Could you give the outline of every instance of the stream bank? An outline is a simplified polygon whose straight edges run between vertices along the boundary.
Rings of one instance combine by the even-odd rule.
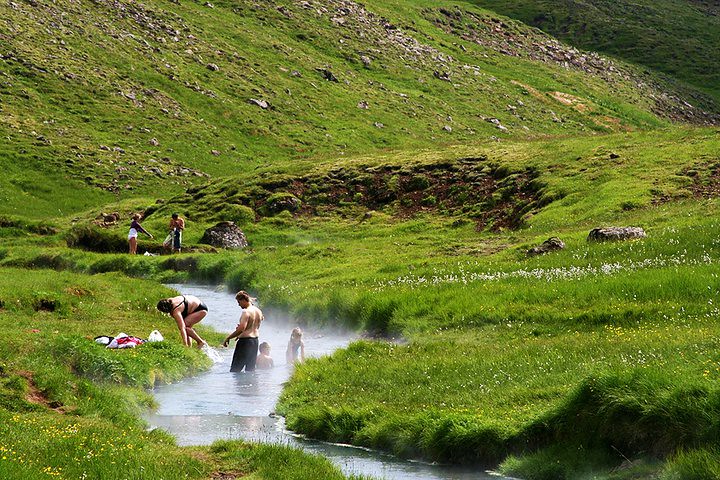
[[[292,366],[285,363],[285,349],[293,324],[282,314],[265,309],[266,319],[260,329],[260,340],[271,343],[275,368],[251,373],[230,373],[229,369],[233,348],[217,348],[215,362],[209,371],[172,384],[157,386],[153,391],[159,409],[144,417],[152,428],[161,428],[175,436],[179,445],[208,445],[217,440],[239,440],[290,445],[328,458],[342,469],[345,474],[358,474],[393,480],[476,480],[504,478],[475,468],[451,466],[404,460],[380,452],[353,446],[309,440],[286,429],[283,418],[274,415],[274,408],[283,386],[292,373]],[[209,313],[202,323],[221,332],[232,332],[241,313],[233,295],[224,290],[194,285],[169,285],[181,292],[198,296],[209,306]],[[307,328],[305,332],[306,356],[315,357],[329,354],[348,345],[356,336],[351,333],[333,333],[317,331]],[[169,325],[164,335],[175,335]]]

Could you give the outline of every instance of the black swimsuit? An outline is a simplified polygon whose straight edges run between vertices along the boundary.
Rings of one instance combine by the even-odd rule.
[[[183,318],[187,316],[189,314],[194,313],[200,311],[209,311],[207,305],[202,302],[197,306],[193,312],[188,312],[189,306],[189,305],[184,295],[183,294],[183,299],[182,304],[184,307],[182,314]],[[174,309],[178,308],[181,304],[176,305]]]

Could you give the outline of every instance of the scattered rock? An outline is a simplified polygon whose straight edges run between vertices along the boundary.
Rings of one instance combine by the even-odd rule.
[[[216,247],[234,249],[247,247],[248,243],[244,234],[234,222],[228,221],[223,221],[205,230],[203,237],[200,239],[200,243],[204,243]]]
[[[374,125],[377,128],[383,128],[386,126],[383,123],[379,122],[374,122],[373,126]]]
[[[591,230],[587,238],[587,241],[617,241],[634,239],[647,237],[645,231],[640,227],[599,227]]]
[[[506,131],[509,130],[505,126],[501,124],[500,120],[496,118],[486,118],[485,120],[490,123],[494,124],[498,129],[502,131]]]
[[[211,63],[206,66],[206,67],[208,70],[215,71],[219,71],[220,69],[218,65],[213,63]]]
[[[560,250],[565,248],[564,242],[557,237],[551,237],[545,241],[540,245],[532,248],[527,251],[527,255],[531,256],[540,255],[553,251]]]
[[[260,99],[249,98],[248,103],[258,106],[263,109],[267,109],[271,107],[270,106],[268,102],[264,100]]]
[[[329,70],[324,68],[316,68],[317,71],[320,72],[325,80],[338,83],[339,81],[335,75]]]
[[[442,128],[447,132],[452,132],[452,127],[448,125],[446,125]]]
[[[361,54],[360,59],[365,67],[370,67],[372,62],[372,61],[369,56],[364,55],[362,55]]]
[[[159,146],[159,141],[155,138],[153,138],[149,140],[149,144],[153,146]]]
[[[103,222],[108,223],[115,223],[119,221],[120,219],[120,215],[118,212],[114,212],[109,214],[103,213],[100,214],[101,217]]]
[[[369,105],[366,101],[362,101],[357,104],[357,106],[358,108],[363,109],[369,109]]]
[[[266,208],[272,214],[280,213],[286,210],[290,212],[295,212],[299,210],[303,202],[293,194],[285,192],[280,192],[272,195],[267,201]]]
[[[210,153],[215,156],[217,156],[221,155],[221,152],[217,150],[212,149]]]
[[[449,72],[433,71],[433,75],[437,78],[444,81],[451,81]]]

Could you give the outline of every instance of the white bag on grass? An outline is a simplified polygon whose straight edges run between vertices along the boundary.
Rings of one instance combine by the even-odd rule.
[[[148,337],[147,341],[150,342],[160,342],[164,340],[164,338],[161,333],[157,330],[153,330]]]

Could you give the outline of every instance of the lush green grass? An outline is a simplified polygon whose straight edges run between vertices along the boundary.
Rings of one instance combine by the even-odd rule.
[[[187,242],[196,243],[205,227],[242,207],[258,213],[256,222],[245,216],[242,224],[251,246],[247,251],[150,257],[90,252],[64,246],[66,232],[37,234],[29,226],[0,261],[7,266],[69,270],[92,273],[117,271],[160,280],[201,280],[256,291],[264,305],[286,306],[301,321],[351,325],[401,341],[361,341],[327,359],[311,361],[297,369],[279,404],[292,428],[319,438],[351,442],[413,456],[456,462],[503,463],[504,471],[530,478],[569,478],[601,474],[629,459],[637,460],[629,471],[639,475],[714,468],[716,389],[720,360],[717,355],[718,258],[716,181],[718,136],[714,130],[673,129],[659,132],[503,144],[500,148],[477,146],[339,161],[301,175],[281,170],[243,183],[240,178],[216,181],[153,208],[144,224],[153,231],[161,231],[171,210],[177,209],[188,217]],[[465,159],[473,157],[471,174],[497,182],[495,194],[506,199],[509,212],[530,193],[547,201],[530,202],[519,229],[476,229],[474,213],[487,207],[487,203],[412,206],[411,202],[439,192],[431,177],[445,178]],[[334,180],[375,171],[395,171],[397,196],[366,217],[369,189],[362,198],[347,190],[340,201],[321,195]],[[109,363],[107,358],[87,351],[82,340],[60,337],[54,350],[85,374],[105,379],[87,367]],[[587,243],[586,236],[591,227],[611,224],[644,226],[647,239],[621,243]],[[278,185],[293,185],[299,199],[313,209],[276,214],[266,207]],[[553,234],[565,240],[567,249],[542,257],[527,258],[524,251]],[[122,364],[121,377],[141,384],[153,376],[143,357]],[[125,226],[95,232],[109,244],[124,245]],[[122,213],[141,208],[145,200],[115,205]],[[518,188],[527,172],[533,172],[532,189]],[[588,450],[588,462],[577,462],[576,449]],[[59,311],[75,307],[73,301],[61,299]],[[81,226],[94,216],[89,213],[77,215]],[[25,293],[21,304],[31,305],[35,296]],[[555,458],[558,468],[539,468]]]
[[[471,0],[473,3],[532,25],[581,48],[604,52],[670,74],[720,98],[720,55],[715,47],[720,41],[720,28],[717,5],[713,2],[701,0],[660,0],[632,2],[628,1],[602,0],[559,2],[547,0],[525,0],[517,1],[495,0]]]
[[[0,214],[20,214],[40,218],[65,214],[141,193],[164,198],[206,180],[195,175],[226,176],[230,171],[250,175],[255,167],[282,164],[306,165],[346,155],[511,138],[523,138],[655,128],[678,116],[682,97],[694,104],[691,93],[624,64],[591,72],[565,68],[562,62],[533,60],[532,49],[554,40],[521,24],[505,20],[521,51],[516,56],[503,53],[504,34],[489,29],[482,34],[499,44],[478,45],[438,20],[446,17],[440,9],[454,9],[452,3],[395,1],[366,3],[345,18],[346,26],[338,27],[331,19],[341,4],[328,2],[325,14],[287,2],[273,7],[250,2],[215,2],[213,9],[198,2],[117,2],[109,4],[86,1],[32,5],[22,2],[3,10],[10,33],[1,51],[3,109],[0,113],[0,132],[6,140],[0,148],[0,160],[9,168],[0,183],[4,193]],[[466,4],[464,25],[498,24],[494,15]],[[261,109],[249,99],[267,100],[272,108]],[[325,81],[321,69],[330,70],[339,81]],[[380,18],[386,18],[401,30],[387,30]],[[693,118],[700,122],[709,119],[698,110]],[[23,198],[23,210],[18,212],[14,198]],[[450,82],[436,77],[449,74]],[[507,128],[499,129],[493,118]]]
[[[158,382],[172,381],[208,368],[209,360],[200,350],[181,347],[174,323],[154,309],[156,300],[171,293],[168,289],[153,282],[130,278],[114,273],[90,276],[47,270],[25,270],[3,269],[0,284],[0,324],[4,333],[0,349],[0,476],[7,479],[76,478],[167,478],[208,478],[222,473],[235,477],[250,475],[264,479],[283,478],[310,479],[320,470],[325,478],[345,478],[330,462],[285,447],[250,445],[239,442],[225,442],[206,448],[179,448],[167,434],[159,431],[147,432],[138,414],[154,404],[146,389]],[[92,337],[103,334],[114,335],[121,331],[144,337],[155,327],[167,336],[164,342],[149,344],[126,350],[109,350],[95,343]],[[219,343],[219,334],[203,331],[205,337]]]
[[[1,48],[0,162],[3,166],[0,247],[0,425],[0,477],[206,478],[223,474],[268,478],[342,478],[328,463],[285,448],[220,442],[209,448],[179,449],[165,434],[145,432],[137,413],[152,403],[144,388],[207,368],[205,355],[179,346],[173,324],[155,310],[156,300],[171,293],[157,281],[198,280],[252,290],[264,304],[287,308],[299,321],[356,327],[383,339],[360,341],[330,357],[299,365],[279,404],[291,427],[315,437],[372,446],[407,456],[493,465],[526,478],[713,478],[718,470],[718,297],[717,202],[720,140],[717,130],[671,127],[668,119],[712,120],[696,110],[683,110],[681,97],[696,105],[696,92],[621,62],[585,71],[539,54],[538,45],[567,49],[533,29],[472,6],[433,1],[373,0],[345,15],[332,0],[309,10],[295,2],[267,5],[258,2],[100,3],[12,4],[2,10],[9,33]],[[153,257],[124,255],[129,215],[144,212],[143,224],[159,238],[141,241],[139,251],[156,250],[174,210],[187,218],[186,244],[196,253]],[[220,220],[236,220],[248,236],[250,249],[212,254],[198,243],[204,229]],[[158,327],[170,341],[129,351],[109,351],[91,342],[92,336],[122,332],[143,336]],[[649,238],[621,244],[587,244],[589,229],[609,224],[644,226]],[[551,236],[561,236],[568,248],[541,258],[528,258],[524,251]],[[100,212],[121,214],[117,225],[97,225]],[[699,78],[679,65],[678,74],[689,81]],[[251,98],[269,101],[271,109],[248,103]],[[202,331],[213,342],[220,334]]]

